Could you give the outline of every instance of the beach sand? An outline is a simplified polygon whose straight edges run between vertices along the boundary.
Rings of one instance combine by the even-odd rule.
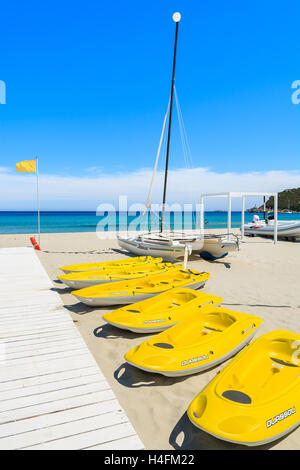
[[[99,240],[95,233],[73,233],[71,234],[42,234],[41,241],[42,251],[37,253],[71,316],[144,444],[146,449],[252,449],[247,447],[226,443],[196,429],[188,420],[186,414],[187,407],[196,394],[224,367],[224,363],[216,368],[196,375],[179,378],[169,378],[140,371],[124,364],[124,353],[150,336],[136,334],[116,329],[105,324],[102,319],[102,315],[110,310],[98,308],[92,309],[78,302],[61,283],[56,282],[56,277],[59,273],[58,267],[69,264],[85,262],[111,260],[125,257],[126,253],[119,250],[115,239]],[[216,262],[209,262],[199,259],[189,262],[189,268],[211,272],[211,277],[203,291],[224,297],[223,306],[244,312],[256,314],[264,320],[255,337],[257,337],[273,329],[287,329],[300,333],[300,243],[281,241],[275,246],[271,240],[258,238],[247,238],[238,253]],[[300,427],[292,433],[280,440],[259,448],[278,449],[300,449]],[[0,235],[0,247],[19,246],[30,246],[29,235]]]

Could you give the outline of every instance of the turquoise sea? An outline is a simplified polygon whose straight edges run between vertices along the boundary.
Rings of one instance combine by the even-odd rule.
[[[151,213],[151,218],[140,213],[126,213],[122,212],[112,213],[105,213],[98,215],[94,212],[60,212],[42,211],[40,219],[41,223],[41,233],[48,233],[87,232],[93,232],[97,228],[101,231],[110,231],[115,230],[119,231],[132,230],[144,230],[148,228],[152,230],[158,230],[159,226],[159,217]],[[0,234],[18,234],[22,233],[37,234],[37,212],[0,212],[0,213]],[[180,212],[174,213],[167,213],[165,219],[165,225],[166,229],[170,228],[175,230],[182,228],[183,224],[185,229],[192,229],[199,228],[199,214],[194,212],[189,212],[184,214]],[[227,222],[227,212],[217,212],[205,212],[205,227],[210,229],[213,228],[226,228]],[[232,228],[238,228],[241,224],[241,212],[232,212]],[[300,220],[300,214],[292,214],[280,213],[278,219],[293,220]],[[245,222],[251,222],[254,213],[245,213]],[[264,216],[259,214],[261,218]]]

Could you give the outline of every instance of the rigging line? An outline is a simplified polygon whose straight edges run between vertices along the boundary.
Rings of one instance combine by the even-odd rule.
[[[185,147],[187,161],[190,168],[194,167],[193,163],[192,154],[189,144],[185,127],[182,113],[181,108],[179,102],[177,91],[175,85],[174,86],[175,96],[179,125],[182,142],[182,143]]]
[[[183,150],[185,153],[186,166],[187,168],[191,168],[193,166],[192,163],[191,153],[185,129],[182,113],[178,97],[177,90],[175,90],[176,103],[177,107],[178,119],[179,125],[182,144]]]
[[[178,96],[175,88],[174,86],[175,97],[176,107],[178,119],[179,127],[180,134],[182,147],[185,164],[188,169],[189,166],[186,146],[185,144],[183,132],[181,120],[180,109],[178,100]]]
[[[151,202],[151,197],[153,185],[159,159],[161,148],[162,143],[164,135],[166,122],[169,111],[170,103],[170,98],[169,100],[167,110],[164,118],[162,130],[161,134],[158,148],[156,157],[155,164],[151,180],[150,186],[146,203],[146,207],[143,214],[144,215],[146,211],[150,206]]]
[[[193,168],[194,166],[193,164],[192,153],[190,148],[188,139],[186,131],[185,126],[181,109],[179,102],[178,96],[177,94],[178,103],[181,119],[182,126],[183,130],[183,133],[185,137],[185,145],[186,143],[188,157],[190,161],[190,167]]]

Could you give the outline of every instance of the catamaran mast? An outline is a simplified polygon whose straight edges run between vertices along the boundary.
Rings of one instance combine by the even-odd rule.
[[[174,53],[173,59],[172,80],[171,86],[169,118],[168,131],[167,145],[166,158],[164,184],[163,197],[162,210],[160,226],[160,232],[163,232],[164,219],[165,211],[166,195],[167,185],[168,169],[169,159],[170,137],[171,133],[172,113],[173,100],[174,88],[175,78],[176,56],[177,48],[178,28],[181,17],[180,13],[176,12],[172,17],[176,24],[175,36]]]

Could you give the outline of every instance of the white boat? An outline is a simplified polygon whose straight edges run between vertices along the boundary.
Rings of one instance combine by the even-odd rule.
[[[274,220],[273,216],[270,216],[265,219],[260,220],[259,216],[255,214],[253,217],[252,222],[244,225],[244,231],[245,235],[252,236],[260,235],[261,236],[274,236]],[[300,241],[300,220],[277,220],[277,237],[280,238],[290,239],[294,241]]]
[[[187,236],[183,237],[170,235],[166,237],[158,233],[156,239],[154,234],[142,234],[135,237],[127,237],[120,235],[117,236],[120,247],[132,253],[139,255],[149,254],[148,255],[161,257],[167,261],[184,258],[185,249],[188,248],[188,254],[198,254],[203,258],[209,260],[214,260],[223,258],[231,252],[236,252],[239,248],[238,238],[233,239],[229,239],[227,235],[205,235],[204,237],[198,236]]]
[[[278,238],[282,238],[291,239],[294,241],[300,241],[300,221],[294,220],[278,220],[277,233]],[[244,225],[244,231],[245,235],[252,236],[260,235],[261,236],[274,236],[274,220],[268,220],[267,222],[263,220],[256,220],[256,222],[249,223]]]

